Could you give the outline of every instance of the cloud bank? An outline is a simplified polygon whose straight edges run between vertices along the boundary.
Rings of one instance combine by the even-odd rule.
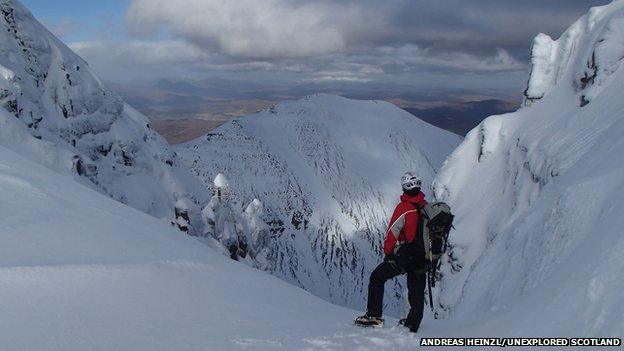
[[[527,68],[528,55],[532,38],[541,31],[557,36],[592,5],[604,4],[609,0],[527,0],[520,2],[513,0],[394,0],[381,2],[376,0],[320,0],[314,1],[292,0],[180,0],[131,0],[125,16],[125,23],[129,39],[117,44],[97,40],[75,43],[71,46],[88,59],[103,60],[98,66],[119,66],[144,65],[150,67],[178,65],[170,68],[170,72],[186,72],[190,75],[209,75],[215,72],[272,72],[286,79],[314,81],[364,81],[387,80],[396,75],[437,75],[441,76],[509,74],[514,85]]]

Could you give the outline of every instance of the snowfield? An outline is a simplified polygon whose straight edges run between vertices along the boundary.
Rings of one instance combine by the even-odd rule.
[[[226,258],[178,231],[169,224],[121,204],[0,146],[0,261],[0,332],[3,350],[135,350],[319,350],[390,350],[413,349],[420,339],[400,329],[364,330],[351,325],[356,312],[326,302],[277,278]]]

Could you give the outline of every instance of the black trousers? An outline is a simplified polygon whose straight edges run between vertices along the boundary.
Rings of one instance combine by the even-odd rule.
[[[407,317],[407,323],[417,329],[420,325],[423,316],[424,304],[424,294],[426,279],[426,274],[413,271],[406,272],[400,268],[393,262],[384,261],[379,265],[376,268],[371,274],[369,282],[367,311],[369,315],[377,317],[382,317],[384,288],[387,281],[399,275],[407,274],[408,299],[410,304],[410,311]]]

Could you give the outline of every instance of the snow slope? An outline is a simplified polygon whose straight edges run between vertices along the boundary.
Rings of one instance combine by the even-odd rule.
[[[175,148],[183,160],[209,188],[217,173],[223,173],[229,180],[232,200],[241,210],[256,197],[264,204],[265,219],[272,232],[267,271],[330,301],[362,310],[369,274],[381,259],[381,246],[388,220],[401,192],[400,177],[406,170],[415,170],[429,185],[445,158],[460,141],[460,137],[432,126],[389,103],[351,100],[336,96],[319,94],[296,101],[283,102],[268,110],[232,121],[209,134]],[[400,315],[405,305],[400,280],[387,292],[388,310]]]
[[[175,202],[182,198],[196,198],[204,202],[202,187],[180,162],[167,144],[149,125],[147,118],[130,107],[117,95],[105,87],[85,62],[49,32],[17,0],[1,0],[0,8],[0,144],[41,163],[113,198],[154,216],[173,218]]]
[[[452,237],[452,261],[442,267],[445,275],[439,294],[441,307],[455,319],[472,318],[479,320],[495,316],[501,324],[516,325],[514,333],[541,335],[582,335],[621,336],[624,332],[624,235],[624,207],[621,202],[624,197],[624,70],[624,1],[618,0],[606,6],[595,8],[576,22],[556,41],[542,34],[536,38],[532,53],[533,68],[527,89],[525,107],[514,113],[490,117],[468,134],[465,140],[449,158],[435,182],[435,192],[438,198],[449,202],[457,213],[457,228]]]
[[[164,350],[338,350],[359,348],[363,350],[391,350],[412,349],[419,339],[401,330],[389,328],[381,331],[363,330],[350,325],[355,312],[328,303],[274,277],[230,260],[172,229],[170,224],[123,205],[0,146],[0,298],[0,332],[3,350],[82,350]]]

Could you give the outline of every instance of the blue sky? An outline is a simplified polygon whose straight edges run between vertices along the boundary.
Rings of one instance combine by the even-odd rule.
[[[427,88],[482,89],[520,91],[526,82],[530,48],[533,37],[541,32],[557,37],[592,6],[607,4],[610,0],[397,0],[391,1],[367,0],[175,0],[21,0],[39,20],[87,61],[106,80],[125,83],[166,78],[197,79],[216,77],[263,84],[364,84],[368,86],[393,84]]]
[[[110,33],[116,32],[119,36],[124,34],[124,25],[123,18],[126,10],[129,4],[129,0],[101,0],[97,1],[91,0],[21,0],[22,3],[42,22],[50,29],[60,35],[64,41],[69,42],[89,40],[100,37],[104,28]]]

